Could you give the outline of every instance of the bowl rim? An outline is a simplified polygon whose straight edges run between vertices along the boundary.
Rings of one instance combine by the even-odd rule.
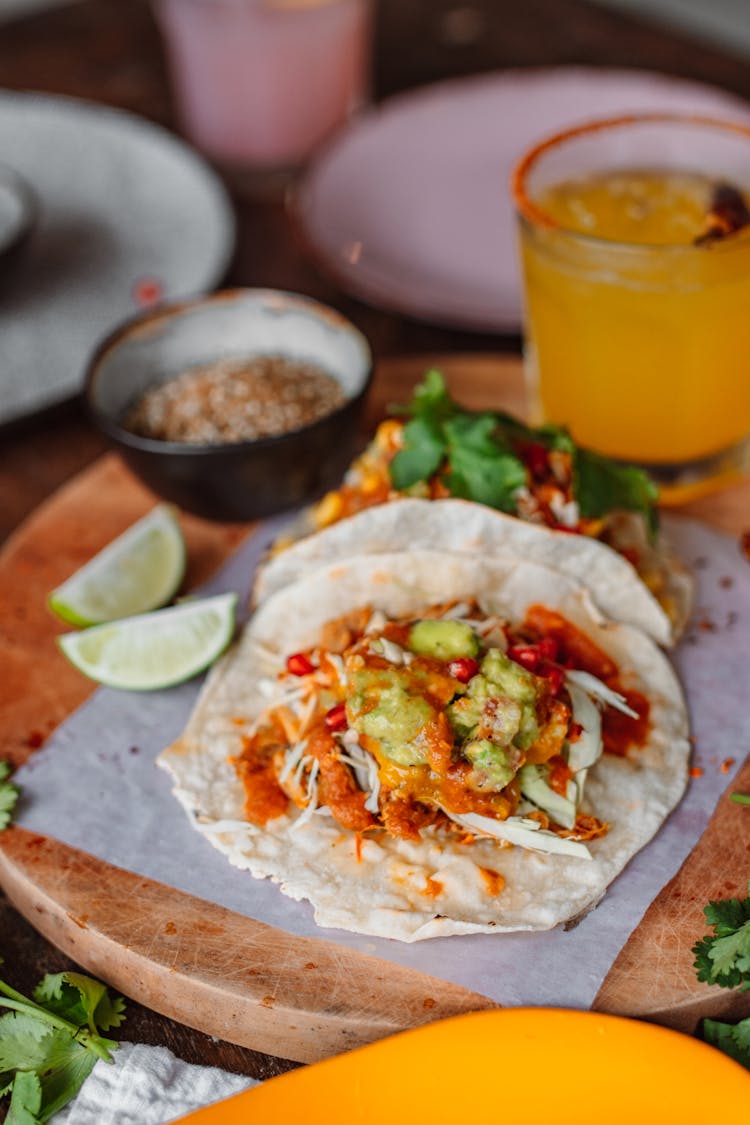
[[[280,446],[298,436],[314,432],[343,415],[367,395],[374,377],[374,359],[371,347],[365,335],[344,314],[312,297],[291,291],[264,287],[246,287],[238,286],[159,305],[138,312],[119,324],[98,343],[86,366],[82,391],[85,406],[91,418],[101,430],[120,445],[141,453],[205,457],[234,454]],[[260,303],[267,298],[282,298],[290,305],[309,312],[345,331],[357,341],[366,364],[362,386],[335,409],[304,425],[278,434],[235,442],[200,443],[173,441],[145,437],[128,430],[94,404],[94,389],[101,365],[108,355],[134,332],[153,322],[173,317],[216,302],[251,298]]]

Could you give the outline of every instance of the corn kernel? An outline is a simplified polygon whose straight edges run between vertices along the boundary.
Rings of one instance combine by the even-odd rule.
[[[375,436],[375,442],[378,447],[384,450],[390,450],[400,448],[403,423],[395,419],[388,419],[380,424],[377,429]]]
[[[382,482],[382,478],[379,473],[372,471],[366,471],[362,476],[359,483],[360,488],[363,493],[367,494],[375,492],[380,486]]]
[[[324,496],[317,506],[314,513],[314,519],[317,526],[322,528],[330,525],[340,518],[343,507],[343,502],[340,493],[336,491],[331,491]]]

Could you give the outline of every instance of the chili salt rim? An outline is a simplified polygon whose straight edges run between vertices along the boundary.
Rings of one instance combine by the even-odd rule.
[[[661,124],[694,125],[736,134],[750,141],[750,126],[701,114],[655,112],[649,113],[624,114],[613,117],[592,120],[564,129],[543,139],[523,155],[512,170],[509,184],[512,198],[519,217],[547,230],[557,230],[583,242],[629,250],[646,250],[653,248],[651,244],[637,244],[602,238],[566,227],[532,201],[527,192],[526,183],[529,174],[540,159],[548,152],[561,144],[589,134],[641,124]],[[661,252],[680,253],[706,250],[706,246],[653,244]],[[728,242],[724,241],[721,246],[726,250]]]

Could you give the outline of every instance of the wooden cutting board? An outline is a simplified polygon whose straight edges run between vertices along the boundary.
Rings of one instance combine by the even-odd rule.
[[[0,835],[0,881],[12,902],[44,935],[83,966],[141,1003],[209,1034],[289,1059],[312,1061],[437,1018],[492,1006],[491,1001],[447,982],[316,939],[300,939],[117,868],[49,838],[14,827]],[[46,594],[154,504],[154,499],[112,454],[90,467],[36,511],[8,543],[0,556],[0,635],[3,647],[3,708],[0,717],[0,756],[20,765],[93,689],[60,655],[53,638],[64,629],[46,609]],[[750,1015],[750,996],[697,984],[690,949],[705,931],[701,908],[710,899],[745,894],[750,870],[750,812],[723,797],[707,831],[677,876],[658,896],[620,954],[597,997],[595,1007],[692,1030],[702,1015]],[[429,364],[442,366],[457,397],[472,407],[500,407],[523,412],[521,365],[514,357],[427,357],[383,362],[376,377],[368,421],[371,428],[389,402],[403,400]],[[188,587],[204,581],[251,530],[251,525],[215,525],[186,515],[182,521],[189,551]],[[685,507],[688,513],[735,534],[750,524],[750,482]],[[732,787],[750,791],[750,758]]]

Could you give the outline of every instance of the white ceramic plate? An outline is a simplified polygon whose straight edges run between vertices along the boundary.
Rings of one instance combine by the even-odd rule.
[[[311,167],[294,201],[305,237],[314,256],[346,289],[374,305],[432,322],[481,331],[518,331],[521,323],[520,282],[516,258],[514,220],[507,183],[516,160],[536,141],[568,125],[621,112],[661,110],[695,112],[750,122],[750,105],[718,89],[646,72],[581,68],[562,68],[547,70],[516,70],[441,83],[390,99],[338,136]]]
[[[0,422],[7,422],[73,395],[79,390],[85,365],[97,341],[120,321],[156,299],[175,299],[213,289],[226,271],[234,248],[235,228],[231,206],[219,179],[197,155],[171,133],[128,113],[62,97],[4,92],[0,93],[0,151],[3,161],[27,179],[39,200],[39,222],[23,258],[0,292]]]

